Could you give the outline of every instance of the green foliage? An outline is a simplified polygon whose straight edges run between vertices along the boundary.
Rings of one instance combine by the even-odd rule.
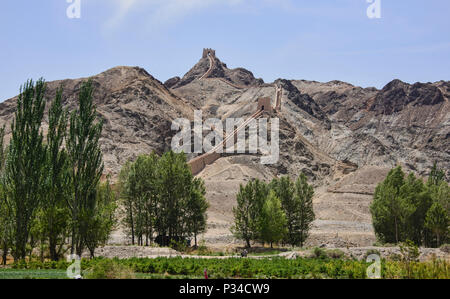
[[[282,177],[279,179],[274,179],[270,184],[270,188],[275,191],[276,195],[280,198],[287,220],[287,233],[284,241],[293,246],[303,245],[308,236],[308,232],[315,217],[312,204],[312,199],[314,192],[312,186],[308,185],[306,176],[302,173],[295,183],[291,181],[289,177]]]
[[[407,241],[400,244],[400,252],[404,267],[405,267],[407,276],[409,279],[413,278],[412,274],[411,263],[415,262],[419,259],[420,253],[418,248],[412,241],[408,240]]]
[[[96,109],[92,102],[92,80],[82,84],[79,96],[79,107],[70,116],[69,134],[67,134],[69,117],[67,111],[63,109],[63,89],[59,88],[48,112],[48,134],[44,140],[41,126],[46,103],[44,96],[47,87],[43,79],[35,83],[30,80],[23,87],[18,98],[15,117],[11,125],[12,136],[5,155],[3,140],[4,127],[0,131],[0,245],[3,252],[2,259],[4,263],[8,252],[12,253],[15,261],[23,260],[27,254],[31,257],[33,250],[39,246],[41,260],[48,252],[50,259],[57,261],[67,250],[67,239],[72,239],[71,250],[79,255],[87,245],[92,255],[96,247],[105,243],[114,224],[115,197],[108,182],[100,187],[99,183],[103,168],[101,151],[98,143],[102,128],[101,122],[97,122]]]
[[[326,253],[329,258],[336,259],[340,259],[344,258],[345,254],[342,250],[338,249],[329,249],[331,250],[327,250]]]
[[[96,263],[94,263],[92,267],[86,270],[86,275],[85,273],[84,278],[89,279],[134,279],[135,275],[132,269],[128,266],[121,263],[117,260],[113,259],[101,259]]]
[[[281,202],[273,190],[271,190],[265,202],[262,210],[261,223],[260,225],[261,235],[260,237],[262,241],[271,244],[271,247],[273,247],[273,243],[277,243],[282,240],[285,236],[287,232],[287,223],[286,216],[281,206]]]
[[[441,182],[444,182],[446,178],[443,170],[438,168],[437,163],[438,162],[435,162],[430,173],[429,178],[427,182],[428,186],[439,186]]]
[[[314,193],[313,187],[308,184],[306,176],[302,173],[295,183],[295,191],[294,195],[295,199],[298,203],[297,218],[298,223],[297,224],[298,239],[294,239],[296,245],[298,242],[301,248],[308,237],[310,229],[315,218],[315,215],[313,209],[313,204],[312,200]]]
[[[5,160],[6,160],[6,154],[4,144],[5,126],[0,129],[0,248],[2,251],[2,264],[6,265],[6,260],[9,248],[12,238],[11,231],[12,233],[12,222],[11,213],[9,213],[8,208],[6,204],[7,202],[5,189],[3,184]]]
[[[449,229],[448,230],[449,224],[449,215],[447,211],[443,208],[439,202],[435,202],[427,212],[426,217],[425,226],[433,232],[437,239],[437,246],[439,247],[441,244],[441,240],[446,240]]]
[[[106,245],[107,242],[111,233],[115,227],[116,221],[115,213],[117,206],[117,200],[115,192],[111,188],[109,178],[107,178],[106,182],[100,184],[97,189],[96,200],[96,204],[91,212],[92,217],[88,224],[88,232],[84,237],[85,243],[90,252],[92,258],[94,257],[95,249],[98,247]]]
[[[315,218],[313,208],[312,199],[314,192],[313,187],[308,184],[306,176],[302,173],[294,184],[289,177],[283,177],[279,179],[274,179],[270,184],[266,184],[258,180],[253,180],[244,186],[240,186],[240,190],[237,196],[237,206],[233,209],[235,221],[232,231],[236,238],[245,240],[247,247],[250,247],[250,241],[259,241],[271,243],[282,241],[290,244],[294,246],[298,245],[302,246],[308,237],[310,229]]]
[[[137,276],[164,278],[175,277],[181,278],[186,276],[198,278],[203,277],[203,270],[207,269],[209,276],[213,278],[265,278],[272,279],[287,278],[291,279],[306,278],[360,279],[365,279],[367,268],[370,264],[363,261],[335,259],[330,259],[323,255],[319,258],[299,258],[292,260],[281,258],[246,259],[238,258],[218,259],[210,258],[206,259],[190,258],[137,258],[108,260],[103,258],[98,258],[81,261],[82,272],[89,275],[93,272],[86,271],[94,268],[111,269],[114,263],[118,272],[133,273]],[[382,278],[391,279],[413,278],[418,279],[450,279],[450,264],[444,260],[435,260],[424,262],[411,261],[409,265],[409,274],[404,261],[382,261]],[[25,269],[29,270],[48,269],[66,270],[69,264],[65,261],[49,262],[32,261],[34,262],[21,262],[13,265],[13,269]],[[105,272],[112,272],[112,277],[117,278],[113,271],[98,270],[99,279],[106,276]],[[125,271],[119,269],[126,269]]]
[[[437,169],[435,164],[426,185],[422,180],[417,178],[411,173],[406,178],[400,166],[391,170],[385,180],[376,187],[373,201],[370,208],[375,232],[379,240],[384,243],[398,243],[408,240],[412,240],[415,244],[430,246],[444,242],[448,234],[448,224],[449,210],[450,190],[448,184],[442,180],[444,179],[443,171]],[[434,237],[439,240],[434,241]]]
[[[315,247],[313,251],[313,254],[315,258],[324,259],[326,259],[328,257],[327,253],[324,249],[317,247]]]
[[[44,166],[46,161],[46,147],[43,142],[43,137],[41,126],[46,102],[44,96],[46,85],[42,78],[35,83],[30,80],[21,88],[21,92],[17,101],[17,109],[15,113],[15,117],[11,125],[12,136],[9,144],[4,177],[3,178],[3,186],[6,193],[6,199],[5,203],[9,219],[11,219],[12,238],[11,243],[12,252],[15,259],[24,259],[27,254],[27,243],[30,236],[30,230],[40,203],[45,192],[44,188],[45,184]]]
[[[189,232],[193,234],[194,238],[194,246],[197,247],[197,236],[202,233],[206,231],[207,225],[207,210],[209,205],[205,198],[206,190],[203,180],[198,178],[194,178],[192,182],[192,189],[190,192],[190,196],[187,201],[184,211],[186,219],[186,226]]]
[[[265,183],[256,179],[251,181],[245,186],[240,185],[240,189],[237,195],[237,206],[233,208],[233,212],[235,221],[232,231],[236,238],[244,240],[249,248],[251,247],[250,241],[255,240],[259,240],[260,238],[262,210],[268,193],[268,188]]]
[[[70,114],[70,124],[68,136],[66,140],[67,146],[68,158],[71,169],[71,184],[72,194],[68,201],[71,218],[71,253],[76,253],[80,257],[86,245],[86,238],[92,225],[91,221],[95,221],[95,214],[97,202],[97,189],[103,170],[102,153],[99,144],[99,140],[102,130],[102,122],[97,120],[97,113],[94,105],[92,96],[93,92],[93,82],[90,80],[82,84],[79,95],[78,108]]]
[[[171,151],[158,158],[155,154],[139,156],[134,163],[128,163],[122,168],[119,178],[120,195],[124,208],[124,223],[133,244],[137,241],[138,245],[148,245],[153,239],[154,233],[171,238],[176,237],[189,237],[194,236],[195,240],[199,234],[206,230],[206,212],[208,205],[205,196],[206,192],[203,181],[193,176],[183,153],[177,154]]]
[[[67,112],[62,109],[62,87],[57,92],[54,100],[49,110],[49,127],[47,135],[47,144],[48,148],[45,168],[46,178],[45,182],[46,196],[43,196],[38,215],[38,220],[36,230],[41,243],[41,254],[43,254],[43,247],[47,242],[51,260],[57,260],[63,255],[63,247],[67,238],[70,216],[67,201],[70,196],[70,170],[68,160],[67,152],[62,146],[67,130]]]

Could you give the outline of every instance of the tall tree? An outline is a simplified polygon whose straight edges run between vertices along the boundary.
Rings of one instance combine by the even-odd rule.
[[[446,210],[441,206],[439,202],[435,202],[428,211],[426,215],[426,225],[433,233],[436,237],[437,243],[438,248],[442,243],[441,242],[446,240],[449,230],[449,216]]]
[[[88,223],[88,232],[84,238],[87,247],[90,253],[91,258],[94,258],[96,248],[100,246],[106,245],[107,241],[108,241],[112,231],[115,227],[116,221],[115,212],[117,207],[116,196],[115,192],[111,188],[109,175],[106,182],[100,183],[97,190],[97,196],[95,205],[91,214],[92,218]]]
[[[207,216],[206,212],[208,208],[208,203],[205,198],[206,190],[204,184],[202,180],[198,178],[194,178],[191,191],[190,196],[186,205],[184,209],[185,210],[187,229],[194,237],[194,246],[197,247],[197,236],[202,233],[206,231],[207,225]]]
[[[177,154],[172,151],[168,151],[158,160],[158,183],[157,181],[159,198],[156,220],[156,228],[160,236],[166,236],[170,239],[174,237],[184,237],[190,234],[184,229],[185,225],[184,217],[182,208],[189,199],[191,192],[191,188],[193,177],[190,169],[186,161],[186,157],[184,153]]]
[[[287,231],[285,239],[286,243],[293,245],[298,245],[299,241],[299,223],[298,219],[299,211],[299,206],[298,202],[294,196],[295,185],[292,181],[288,175],[284,177],[278,178],[273,179],[270,185],[270,189],[274,191],[276,195],[280,200],[287,219]]]
[[[43,199],[41,206],[40,221],[39,221],[42,232],[43,241],[47,241],[51,259],[56,261],[61,257],[63,246],[66,240],[70,217],[67,205],[67,200],[70,195],[70,172],[66,150],[62,147],[64,139],[66,135],[67,123],[67,112],[63,110],[62,103],[62,88],[57,90],[56,96],[49,110],[49,127],[47,137],[47,145],[48,145],[46,169],[46,195]]]
[[[103,123],[97,119],[96,108],[93,103],[93,82],[90,80],[82,84],[79,94],[79,98],[78,109],[71,113],[70,118],[70,125],[68,137],[66,140],[69,162],[71,167],[71,183],[72,195],[68,201],[71,217],[71,254],[76,253],[80,257],[86,245],[85,238],[89,233],[90,221],[93,221],[95,208],[97,203],[97,189],[103,170],[102,153],[99,144]]]
[[[309,232],[315,219],[315,215],[313,207],[313,203],[312,199],[314,194],[314,190],[312,186],[308,184],[306,176],[302,173],[301,173],[295,184],[294,200],[295,200],[297,209],[296,212],[295,230],[298,235],[298,239],[294,239],[294,243],[299,243],[302,248],[309,235]]]
[[[426,214],[432,204],[431,194],[426,186],[421,179],[416,178],[414,174],[410,172],[399,192],[400,200],[404,200],[406,201],[405,205],[409,208],[408,214],[410,214],[403,227],[401,228],[405,235],[404,238],[412,241],[416,244],[422,244],[422,242],[427,240],[427,231],[425,227],[425,220]]]
[[[11,214],[8,209],[6,203],[6,196],[3,179],[4,177],[4,169],[6,157],[5,155],[6,153],[4,145],[5,126],[0,129],[0,248],[2,251],[2,264],[6,266],[8,251],[9,251],[10,241],[12,237],[11,234],[12,229]]]
[[[133,202],[134,204],[134,198],[133,194],[134,190],[134,185],[130,181],[130,177],[133,163],[129,161],[121,168],[119,175],[119,181],[118,186],[120,191],[120,197],[121,203],[123,207],[123,216],[122,221],[127,231],[127,235],[131,238],[132,245],[135,245],[135,220]]]
[[[427,183],[430,186],[437,186],[443,181],[445,181],[445,172],[441,169],[438,168],[437,163],[438,162],[434,162],[432,169],[431,169],[429,177]]]
[[[4,185],[7,195],[7,208],[12,213],[14,218],[13,226],[14,232],[13,249],[13,255],[15,259],[24,259],[27,253],[26,248],[32,222],[43,195],[45,160],[46,162],[46,148],[43,143],[43,136],[41,128],[41,124],[46,103],[44,98],[45,88],[46,84],[42,78],[35,83],[31,79],[22,87],[17,103],[17,108],[14,119],[11,125],[12,136],[9,145],[5,172]]]
[[[255,240],[261,240],[261,231],[262,211],[268,192],[268,188],[265,183],[256,179],[249,182],[244,186],[240,185],[240,190],[237,195],[237,206],[233,208],[233,211],[235,222],[231,230],[236,238],[240,239],[245,241],[248,248],[251,247],[250,241]]]
[[[390,171],[384,181],[382,182],[375,188],[374,199],[370,207],[374,229],[379,240],[388,243],[397,243],[401,241],[405,241],[407,236],[405,230],[408,220],[415,210],[415,208],[405,196],[405,188],[402,195],[400,191],[405,184],[404,173],[400,166],[398,166]]]
[[[285,213],[282,208],[280,199],[277,197],[275,192],[271,190],[265,202],[262,210],[261,233],[261,240],[270,244],[273,249],[273,243],[277,243],[282,240],[285,236],[287,232],[287,221]]]

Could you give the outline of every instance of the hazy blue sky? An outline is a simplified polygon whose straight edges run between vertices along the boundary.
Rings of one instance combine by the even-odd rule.
[[[48,81],[59,79],[91,76],[118,65],[141,66],[161,81],[188,71],[200,59],[204,46],[217,49],[217,56],[230,67],[245,67],[267,82],[280,78],[325,81],[337,79],[357,85],[381,87],[395,77],[408,82],[450,80],[450,0],[381,0],[381,19],[369,19],[366,14],[367,0],[81,0],[81,19],[69,19],[66,14],[68,3],[64,0],[2,0],[0,6],[0,102],[15,95],[25,79],[43,77]]]

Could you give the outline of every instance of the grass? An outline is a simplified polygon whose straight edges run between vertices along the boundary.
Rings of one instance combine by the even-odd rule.
[[[55,269],[47,270],[37,270],[15,269],[0,269],[0,279],[67,279],[66,271],[60,270],[53,270]]]

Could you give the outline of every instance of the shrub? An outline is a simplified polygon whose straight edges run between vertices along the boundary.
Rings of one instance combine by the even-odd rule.
[[[326,259],[328,256],[325,250],[321,248],[315,247],[313,253],[314,253],[314,257],[322,259]]]
[[[338,249],[331,249],[333,250],[329,250],[326,252],[328,257],[332,258],[333,259],[340,259],[344,257],[345,255],[345,254],[342,250]]]
[[[115,259],[101,259],[91,267],[86,272],[85,278],[90,279],[132,279],[136,277],[131,267],[127,266]]]

